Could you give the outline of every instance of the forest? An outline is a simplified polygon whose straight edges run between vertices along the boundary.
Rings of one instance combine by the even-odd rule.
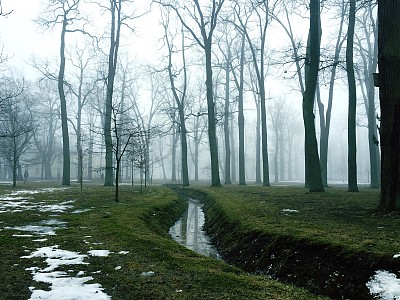
[[[42,1],[0,0],[0,249],[4,250],[4,263],[0,268],[0,294],[10,299],[57,299],[68,285],[67,299],[328,299],[396,299],[400,296],[399,271],[400,243],[397,236],[400,197],[400,2],[385,0],[50,0]],[[183,235],[192,229],[203,230],[217,250],[217,259],[209,259],[189,251],[171,239],[184,226]],[[31,266],[41,258],[47,267]],[[189,215],[194,215],[195,225],[190,225]]]
[[[380,187],[379,104],[373,75],[377,73],[377,8],[373,1],[265,1],[221,1],[180,3],[172,1],[153,1],[148,3],[133,1],[111,1],[105,5],[91,1],[46,1],[31,25],[43,33],[51,32],[57,51],[53,57],[44,57],[35,52],[26,61],[28,72],[13,66],[14,60],[12,50],[8,54],[6,42],[2,49],[2,137],[2,178],[21,178],[24,169],[32,169],[31,175],[43,179],[62,178],[63,184],[69,185],[71,178],[79,180],[104,177],[104,185],[113,185],[116,180],[129,180],[136,176],[148,182],[154,179],[179,181],[186,185],[191,181],[211,180],[211,185],[256,183],[268,186],[272,182],[302,182],[313,190],[323,190],[329,182],[348,184],[349,191],[357,191],[357,183],[367,184],[374,188]],[[140,34],[152,35],[156,43],[149,59],[139,61],[131,52],[132,48],[140,47]],[[5,4],[2,11],[4,24],[13,15],[12,4]],[[318,15],[315,20],[309,17],[313,8]],[[136,27],[142,22],[146,23],[147,31]],[[313,29],[319,32],[318,36],[313,36]]]

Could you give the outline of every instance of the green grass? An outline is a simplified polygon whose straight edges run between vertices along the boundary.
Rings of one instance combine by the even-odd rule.
[[[368,299],[372,297],[369,293],[366,284],[375,271],[383,269],[397,274],[400,270],[400,260],[392,257],[400,252],[400,241],[398,234],[399,214],[384,215],[376,213],[379,191],[364,188],[358,193],[350,193],[340,188],[330,188],[324,193],[309,193],[304,188],[296,187],[230,186],[225,186],[220,188],[194,187],[187,189],[179,189],[179,192],[204,201],[207,219],[206,226],[225,259],[248,271],[265,273],[289,282],[293,282],[310,290],[338,299],[346,298],[353,299]]]
[[[24,259],[20,258],[39,247],[57,245],[62,249],[79,252],[85,254],[92,249],[105,249],[113,252],[109,257],[89,257],[85,260],[90,265],[79,265],[76,270],[83,270],[87,274],[94,277],[94,282],[101,284],[107,293],[115,299],[322,299],[302,289],[270,280],[265,277],[247,274],[237,268],[222,262],[201,256],[172,241],[168,235],[168,229],[180,215],[186,205],[172,190],[160,187],[152,187],[140,195],[138,187],[122,186],[120,192],[121,201],[117,204],[113,200],[113,189],[101,186],[86,185],[82,191],[76,186],[50,193],[42,193],[31,195],[32,201],[56,204],[68,200],[74,200],[74,209],[91,209],[80,214],[62,213],[55,218],[52,213],[39,212],[35,210],[11,213],[0,213],[0,247],[2,258],[0,266],[0,299],[28,299],[30,295],[29,286],[45,289],[46,284],[34,282],[31,273],[24,268],[41,265],[42,259]],[[7,226],[20,226],[34,223],[54,218],[68,222],[67,228],[57,230],[57,235],[48,237],[48,241],[40,243],[31,241],[35,238],[13,236],[15,231],[2,229]],[[11,187],[0,187],[0,195],[10,192]],[[154,276],[149,277],[141,276],[141,272],[154,271]],[[39,184],[29,183],[24,188],[38,188]],[[257,200],[249,207],[249,212],[254,211]],[[130,252],[124,256],[117,253],[121,250]],[[240,211],[240,207],[233,206],[234,211]],[[116,266],[121,266],[121,270],[115,270]],[[67,265],[66,270],[75,268]]]
[[[341,188],[328,188],[325,193],[308,193],[305,188],[295,187],[227,186],[221,188],[199,188],[215,199],[222,209],[229,213],[230,218],[237,220],[245,227],[249,229],[258,229],[272,234],[293,236],[302,239],[342,246],[353,251],[359,251],[372,252],[378,255],[391,256],[400,252],[400,241],[398,237],[399,215],[382,215],[374,213],[378,203],[379,191],[366,188],[362,188],[359,193],[350,193]],[[296,210],[299,212],[282,212],[286,209]]]

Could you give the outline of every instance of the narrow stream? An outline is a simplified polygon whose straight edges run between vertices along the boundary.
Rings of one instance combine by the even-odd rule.
[[[210,239],[203,230],[203,226],[205,221],[204,214],[202,207],[203,205],[199,201],[192,199],[188,199],[188,207],[181,218],[177,220],[175,224],[170,228],[169,233],[172,238],[177,242],[194,251],[200,254],[218,259],[222,259],[221,258],[214,246],[211,243]]]

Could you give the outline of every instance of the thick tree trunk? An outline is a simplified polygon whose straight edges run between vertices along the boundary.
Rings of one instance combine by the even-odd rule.
[[[400,121],[400,86],[399,82],[400,74],[400,41],[399,37],[400,27],[400,1],[395,1],[383,0],[378,2],[378,54],[380,99],[381,115],[380,137],[382,154],[381,163],[381,193],[379,209],[383,211],[389,211],[398,210],[400,205]]]
[[[356,145],[356,106],[357,102],[356,93],[356,86],[354,70],[353,55],[354,34],[355,20],[355,0],[350,0],[349,18],[348,33],[347,38],[346,61],[348,80],[349,101],[348,118],[348,190],[351,192],[358,192],[357,179],[357,168]]]
[[[322,181],[316,136],[313,108],[318,76],[320,52],[320,5],[319,0],[310,0],[310,20],[309,43],[309,62],[306,63],[310,66],[309,67],[306,78],[306,86],[303,98],[303,117],[305,132],[305,141],[306,183],[309,186],[310,192],[323,192],[324,190]]]

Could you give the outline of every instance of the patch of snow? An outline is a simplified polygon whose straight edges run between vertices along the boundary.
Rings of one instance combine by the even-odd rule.
[[[31,241],[38,242],[44,242],[48,240],[47,238],[42,238],[44,239],[37,239]]]
[[[89,255],[93,256],[102,257],[107,257],[111,252],[108,250],[91,250],[87,252],[90,254]]]
[[[300,211],[293,209],[282,209],[281,212],[286,213],[297,213]]]
[[[399,258],[400,257],[400,253],[398,254],[393,255],[393,258]]]
[[[120,266],[118,266],[113,269],[118,270],[119,270],[123,267]]]
[[[118,254],[125,255],[129,253],[129,251],[119,251]]]
[[[61,227],[67,224],[67,222],[56,219],[52,219],[48,220],[42,221],[39,223],[46,225],[52,226],[56,226]]]
[[[147,271],[149,272],[143,272],[142,271],[141,276],[149,277],[154,275],[156,273],[152,271]]]
[[[24,225],[26,226],[7,227],[3,228],[9,230],[14,230],[28,232],[32,232],[33,234],[40,235],[56,235],[55,230],[53,227],[46,226],[32,225]]]
[[[371,295],[373,295],[376,299],[385,300],[400,300],[400,279],[397,278],[395,274],[383,270],[379,270],[372,276],[366,285],[369,290]]]
[[[29,234],[14,234],[11,236],[16,237],[33,237],[33,235]]]
[[[45,299],[50,300],[54,299],[63,300],[69,300],[73,299],[86,300],[94,299],[99,300],[108,300],[112,298],[104,292],[100,284],[94,283],[89,284],[85,283],[94,279],[90,276],[84,277],[70,277],[66,272],[60,271],[56,271],[57,268],[64,265],[74,265],[89,264],[83,261],[87,256],[75,252],[59,249],[57,244],[55,246],[39,248],[28,256],[23,256],[22,258],[46,257],[45,263],[47,263],[48,267],[41,269],[37,267],[33,267],[25,269],[31,271],[35,281],[44,282],[50,284],[50,291],[41,290],[37,290],[33,287],[29,287],[32,292],[30,300],[34,300]],[[81,270],[76,276],[81,276],[84,274]]]
[[[78,209],[71,212],[73,214],[78,214],[83,213],[89,211],[91,211],[91,209]]]
[[[73,207],[73,206],[68,204],[71,202],[67,201],[69,202],[64,202],[59,204],[43,205],[38,206],[37,209],[41,212],[55,212],[60,213],[64,212],[69,209],[72,209]]]

